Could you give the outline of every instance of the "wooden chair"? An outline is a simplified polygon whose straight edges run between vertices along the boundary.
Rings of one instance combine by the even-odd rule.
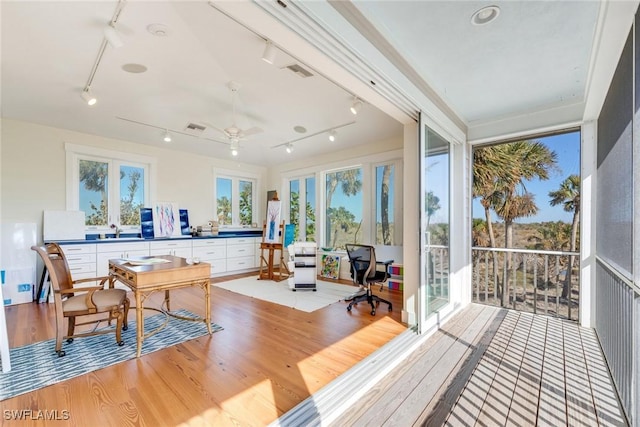
[[[128,326],[127,319],[130,302],[126,295],[126,291],[121,289],[114,289],[111,277],[102,277],[72,280],[68,264],[64,253],[57,243],[48,243],[44,247],[34,246],[30,247],[40,255],[48,272],[53,293],[56,315],[56,343],[55,350],[60,358],[66,354],[62,349],[62,340],[66,339],[70,343],[77,337],[83,337],[115,332],[117,345],[122,346],[124,342],[121,337],[121,330],[126,330]],[[110,326],[113,319],[117,321],[115,328],[96,329],[99,323],[107,320]],[[94,328],[86,332],[75,333],[75,326],[94,324]],[[76,324],[76,317],[100,314],[104,313],[108,315],[94,316],[91,320]],[[100,285],[87,287],[74,287],[74,285],[87,282],[96,282]],[[64,318],[68,319],[67,335],[64,335]],[[108,281],[109,287],[104,288]]]

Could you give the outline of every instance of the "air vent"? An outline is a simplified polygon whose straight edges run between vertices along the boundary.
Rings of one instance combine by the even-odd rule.
[[[207,127],[198,124],[192,123],[188,123],[185,128],[184,130],[190,134],[193,135],[199,136],[206,128]]]
[[[298,64],[294,64],[284,67],[284,68],[288,69],[293,72],[297,75],[301,77],[305,78],[313,76],[313,74]]]

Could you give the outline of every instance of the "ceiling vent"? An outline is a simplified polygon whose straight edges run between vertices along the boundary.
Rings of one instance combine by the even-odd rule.
[[[198,124],[192,123],[188,123],[185,128],[184,130],[190,134],[196,136],[200,136],[206,128],[207,127]]]
[[[313,76],[313,74],[309,71],[298,64],[293,64],[285,67],[284,68],[289,70],[293,72],[297,75],[301,77],[305,78]]]

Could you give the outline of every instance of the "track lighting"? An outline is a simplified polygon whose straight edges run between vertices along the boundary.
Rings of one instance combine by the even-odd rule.
[[[83,90],[81,95],[87,104],[87,105],[92,106],[96,104],[97,100],[97,98],[91,93],[89,88],[88,87]]]
[[[234,156],[234,157],[238,155],[239,143],[237,140],[232,140],[231,143],[230,148],[232,156]]]
[[[334,142],[336,139],[337,132],[335,130],[331,130],[331,132],[329,134],[329,141]]]
[[[103,31],[105,37],[109,43],[113,48],[118,48],[122,46],[123,42],[119,34],[112,23],[108,24]]]
[[[293,145],[292,143],[288,143],[286,146],[286,152],[290,154],[291,153],[293,152],[294,148],[293,149]]]
[[[168,142],[167,143],[172,141],[171,135],[168,130],[167,130],[164,135],[164,139],[163,137],[164,142]]]
[[[360,110],[362,107],[363,103],[356,97],[355,97],[353,102],[350,108],[351,113],[355,115],[357,115]]]
[[[266,40],[265,48],[261,59],[270,64],[273,64],[275,59],[276,53],[276,49],[274,45],[268,40]]]

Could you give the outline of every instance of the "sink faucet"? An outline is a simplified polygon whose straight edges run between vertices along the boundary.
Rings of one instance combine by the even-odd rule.
[[[115,224],[111,224],[110,227],[110,228],[115,229],[115,237],[117,238],[121,237],[120,236],[121,231],[122,231],[120,227]]]

